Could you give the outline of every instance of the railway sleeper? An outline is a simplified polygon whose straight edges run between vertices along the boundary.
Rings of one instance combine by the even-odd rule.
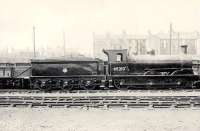
[[[30,107],[30,104],[24,103],[20,104],[18,103],[16,104],[12,104],[12,107],[22,108],[25,107]]]
[[[11,107],[11,104],[9,103],[0,103],[0,107]]]
[[[128,107],[133,108],[142,108],[149,107],[149,104],[144,104],[134,103],[136,104],[130,103],[132,104],[127,104]]]
[[[107,107],[110,108],[120,108],[124,107],[124,104],[114,103],[111,103],[107,104]]]
[[[200,108],[200,103],[198,104],[193,104],[193,107],[197,107]]]
[[[191,104],[177,104],[176,103],[175,108],[190,108],[191,106]]]
[[[35,108],[43,108],[47,107],[47,104],[39,103],[32,103],[32,107]]]
[[[172,104],[152,104],[152,108],[170,108]]]

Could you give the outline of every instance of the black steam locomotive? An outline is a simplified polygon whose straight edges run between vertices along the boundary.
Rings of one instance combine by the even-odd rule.
[[[132,59],[128,58],[127,54],[127,50],[104,50],[104,52],[108,57],[108,61],[104,61],[96,59],[90,59],[74,60],[76,59],[60,60],[51,59],[45,60],[31,60],[31,62],[24,65],[17,64],[6,66],[0,73],[5,75],[6,73],[10,71],[9,76],[2,76],[0,79],[0,88],[20,88],[39,89],[43,90],[62,89],[69,90],[84,89],[88,90],[101,89],[156,89],[187,88],[199,88],[200,84],[199,75],[195,74],[194,66],[191,60],[182,59],[178,58],[164,58],[160,59],[156,58],[152,59],[145,57],[145,59]]]

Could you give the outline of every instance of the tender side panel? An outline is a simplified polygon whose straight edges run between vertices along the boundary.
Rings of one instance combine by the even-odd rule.
[[[80,75],[95,75],[99,74],[99,66],[98,62],[94,61],[86,61],[88,62],[82,61],[71,61],[66,62],[46,62],[32,63],[32,76],[63,76]]]

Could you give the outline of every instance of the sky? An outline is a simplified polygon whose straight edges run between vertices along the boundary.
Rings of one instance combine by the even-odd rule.
[[[72,51],[81,53],[90,56],[93,54],[93,33],[98,34],[104,34],[108,32],[115,34],[119,34],[124,30],[130,34],[146,34],[149,30],[153,33],[157,33],[161,31],[168,32],[170,23],[170,21],[173,25],[174,30],[179,31],[187,32],[200,31],[200,0],[0,0],[0,44],[3,48],[7,46],[26,50],[27,48],[32,49],[33,47],[33,25],[36,29],[36,50],[40,50],[41,47],[45,47],[54,48],[63,45],[63,32],[65,32],[66,44],[66,52],[70,52]]]

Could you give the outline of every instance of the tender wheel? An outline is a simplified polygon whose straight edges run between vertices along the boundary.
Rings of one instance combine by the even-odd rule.
[[[42,81],[41,86],[39,86],[40,91],[41,90],[48,91],[52,90],[52,86],[53,88],[52,84],[53,84],[52,80],[48,80],[46,81]]]
[[[66,85],[68,86],[64,86],[63,89],[64,90],[72,91],[74,88],[74,86],[72,85]]]
[[[42,82],[39,80],[35,80],[37,81],[33,82],[32,87],[34,89],[40,89],[41,87]]]
[[[84,85],[84,89],[89,90],[95,90],[97,86],[95,82],[96,81],[85,81],[83,85]]]
[[[74,82],[71,80],[67,80],[69,81],[65,81],[63,84],[63,89],[66,90],[70,91],[74,89]]]
[[[56,84],[56,87],[62,90],[64,90],[64,86],[62,85],[64,85],[64,81],[62,80],[58,80]]]
[[[52,90],[54,82],[51,80],[49,80],[45,82],[45,90]]]

